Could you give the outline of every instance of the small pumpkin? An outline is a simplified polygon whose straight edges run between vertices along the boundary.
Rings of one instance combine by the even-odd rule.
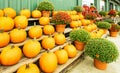
[[[69,44],[65,46],[64,47],[64,48],[67,52],[68,53],[68,57],[71,58],[75,57],[77,55],[77,51],[74,45],[70,44]]]
[[[55,42],[54,38],[50,37],[46,37],[42,39],[42,47],[45,49],[50,49],[54,48],[55,44]]]
[[[30,10],[28,9],[23,9],[20,11],[20,15],[27,16],[25,17],[30,18],[31,14]]]
[[[25,43],[23,47],[23,52],[26,57],[31,58],[35,57],[40,53],[41,47],[40,43],[35,39],[34,40],[30,40]]]
[[[36,9],[37,10],[33,10],[32,13],[32,17],[35,18],[40,18],[41,16],[41,12],[40,11]]]
[[[9,31],[13,29],[14,27],[14,20],[12,18],[8,17],[0,17],[0,29],[4,29],[4,31]]]
[[[39,20],[39,24],[44,26],[49,24],[50,22],[50,21],[49,17],[41,17]]]
[[[3,9],[2,11],[0,8],[0,17],[3,17],[4,15]]]
[[[7,66],[16,64],[21,58],[22,56],[22,52],[20,48],[16,46],[9,46],[11,45],[4,47],[1,53],[1,64]]]
[[[29,64],[25,64],[19,67],[16,73],[40,73],[40,71],[36,64],[30,63]]]
[[[25,30],[23,29],[16,28],[11,31],[10,32],[10,38],[11,42],[15,43],[19,43],[25,41],[27,36],[27,34]]]
[[[8,44],[10,41],[10,37],[8,33],[6,32],[2,32],[4,31],[0,30],[0,47],[4,47],[4,46],[8,45]]]
[[[46,73],[53,73],[57,67],[57,59],[56,55],[52,52],[44,52],[41,56],[39,60],[39,64],[42,71]]]
[[[72,28],[74,28],[78,27],[78,21],[72,21],[70,24],[71,29]]]
[[[5,15],[7,15],[9,17],[14,18],[16,15],[16,11],[12,8],[4,8],[3,10]]]
[[[57,45],[61,45],[65,43],[66,41],[65,35],[62,33],[56,33],[54,36],[55,42]]]
[[[41,37],[43,33],[42,32],[42,28],[39,26],[34,25],[34,26],[29,29],[28,34],[30,38],[40,38]]]
[[[45,25],[43,29],[44,34],[49,35],[54,33],[55,31],[54,27],[51,25]]]
[[[68,60],[68,55],[66,51],[67,50],[65,50],[61,48],[60,49],[55,51],[56,57],[57,55],[58,64],[65,64]]]
[[[23,29],[27,27],[28,25],[28,20],[25,16],[21,15],[20,16],[16,16],[14,20],[15,26],[17,29],[19,27]]]

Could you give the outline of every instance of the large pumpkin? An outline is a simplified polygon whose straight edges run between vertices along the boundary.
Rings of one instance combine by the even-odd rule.
[[[16,11],[12,8],[5,8],[3,11],[5,12],[3,13],[9,17],[14,18],[16,15]]]
[[[4,31],[0,30],[0,47],[4,47],[4,46],[8,45],[8,44],[10,41],[10,37],[8,33],[6,32],[2,32]]]
[[[39,26],[35,26],[37,25],[33,26],[33,27],[29,29],[28,34],[30,38],[40,38],[42,35],[42,28]]]
[[[4,15],[3,9],[2,11],[0,8],[0,17],[3,17]]]
[[[15,43],[19,43],[25,41],[27,36],[27,34],[25,30],[23,29],[15,28],[17,29],[12,29],[14,30],[10,31],[10,36],[11,42]]]
[[[50,21],[49,17],[41,17],[39,20],[39,24],[45,26],[43,25],[47,25],[51,22]]]
[[[1,53],[1,64],[4,65],[8,66],[9,65],[13,65],[17,63],[21,58],[22,56],[22,52],[20,48],[16,46],[9,46],[11,45],[4,47]]]
[[[65,35],[62,33],[56,33],[54,36],[55,42],[57,45],[61,45],[65,43],[66,41]]]
[[[70,44],[67,45],[63,48],[67,51],[68,55],[68,57],[72,58],[76,56],[77,55],[77,51],[74,45]]]
[[[43,29],[44,34],[49,35],[54,33],[55,31],[54,27],[51,25],[45,25]]]
[[[5,30],[3,31],[8,31],[13,29],[14,27],[14,20],[12,18],[8,17],[0,17],[0,28],[3,29]]]
[[[40,71],[36,64],[31,63],[29,64],[25,64],[19,67],[16,73],[40,73]]]
[[[18,27],[22,28],[26,28],[28,24],[28,20],[25,16],[19,15],[21,16],[16,16],[14,20],[15,26],[15,27],[19,28]]]
[[[31,14],[30,10],[28,9],[23,9],[20,11],[20,15],[27,16],[25,17],[30,18]]]
[[[57,59],[56,55],[52,52],[44,52],[41,56],[39,60],[39,64],[42,71],[46,73],[53,73],[57,67]]]
[[[45,37],[44,39],[43,37],[42,43],[42,47],[45,49],[50,49],[54,48],[55,44],[55,42],[54,38],[50,37]]]
[[[57,50],[56,49],[55,53],[57,57],[58,63],[59,64],[65,64],[68,60],[68,55],[66,51],[67,50],[61,49]]]
[[[32,17],[35,18],[40,18],[41,16],[41,12],[38,10],[33,10],[32,13]]]
[[[30,40],[25,43],[23,47],[23,52],[26,57],[31,58],[35,57],[36,56],[40,53],[41,47],[40,43],[35,39],[34,40]]]

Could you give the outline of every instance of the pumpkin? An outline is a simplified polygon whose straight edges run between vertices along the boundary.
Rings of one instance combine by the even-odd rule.
[[[28,9],[23,9],[20,11],[20,15],[27,16],[25,17],[30,18],[31,14],[30,10]]]
[[[45,25],[43,29],[44,34],[48,35],[49,33],[49,35],[54,33],[55,31],[54,27],[51,25]]]
[[[21,58],[22,56],[22,52],[20,48],[16,46],[9,46],[11,45],[4,47],[1,53],[1,64],[7,66],[16,64]]]
[[[41,26],[42,24],[44,26],[49,24],[50,22],[50,21],[49,17],[43,17],[39,18],[39,22]]]
[[[4,31],[9,31],[13,29],[14,27],[14,20],[12,18],[8,17],[0,17],[0,29],[4,29]]]
[[[2,11],[0,8],[0,17],[3,17],[4,15],[3,9]]]
[[[30,63],[29,64],[25,64],[19,67],[16,73],[40,73],[40,71],[36,64]]]
[[[33,10],[32,13],[32,17],[35,18],[40,18],[41,16],[41,12],[40,11],[36,9],[37,10]]]
[[[56,55],[52,52],[44,52],[41,56],[39,60],[39,64],[42,71],[46,73],[53,73],[57,67],[57,59]]]
[[[73,58],[74,57],[77,55],[77,51],[74,45],[70,44],[69,44],[65,46],[64,47],[64,48],[67,52],[69,58]]]
[[[6,32],[2,32],[4,31],[0,30],[0,47],[4,47],[4,46],[8,45],[8,44],[10,41],[10,37],[8,33]]]
[[[84,26],[88,25],[88,23],[86,19],[81,19],[82,25]]]
[[[82,26],[82,23],[79,19],[78,22],[78,26]]]
[[[16,28],[11,31],[10,32],[10,36],[11,42],[15,43],[19,43],[25,41],[27,36],[27,34],[25,30],[23,29]]]
[[[61,45],[65,43],[66,41],[65,35],[62,33],[56,33],[54,36],[55,42],[57,45]]]
[[[23,52],[26,57],[31,58],[35,57],[40,53],[41,47],[40,43],[35,39],[34,40],[30,40],[25,43],[23,47]]]
[[[55,51],[56,57],[57,55],[58,64],[65,64],[68,60],[68,55],[66,51],[66,50],[60,48],[60,49]]]
[[[46,37],[42,39],[42,47],[45,49],[50,49],[54,48],[55,44],[55,42],[54,38],[50,37]]]
[[[22,16],[16,16],[14,20],[15,26],[17,29],[19,27],[23,29],[27,27],[28,25],[28,19],[24,16],[20,15]]]
[[[28,34],[30,38],[40,38],[42,35],[42,28],[39,26],[34,25],[34,26],[29,29]]]
[[[1,63],[1,53],[0,55],[0,65]]]
[[[16,11],[12,8],[6,8],[4,9],[3,10],[5,15],[7,15],[9,17],[14,18],[16,15]]]
[[[78,27],[78,21],[72,21],[70,24],[71,29],[72,28],[74,28]]]

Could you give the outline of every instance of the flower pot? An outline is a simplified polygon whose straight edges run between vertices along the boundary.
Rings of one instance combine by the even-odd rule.
[[[64,24],[60,24],[55,26],[57,32],[64,32],[66,25]]]
[[[100,60],[94,59],[94,65],[97,69],[104,70],[107,68],[107,63],[99,61]]]
[[[110,32],[110,36],[115,37],[117,36],[118,32]]]
[[[42,11],[42,16],[45,17],[50,17],[50,11]]]
[[[84,48],[85,43],[77,41],[74,41],[74,42],[76,49],[81,51],[85,49]]]

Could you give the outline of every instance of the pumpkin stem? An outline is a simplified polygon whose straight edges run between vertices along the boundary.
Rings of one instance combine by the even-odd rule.
[[[48,37],[52,37],[51,33],[50,35],[49,33]]]
[[[36,40],[36,37],[34,37],[34,40]]]
[[[15,47],[14,45],[11,45],[11,49]]]
[[[34,22],[34,26],[36,26],[36,22]]]
[[[69,42],[68,45],[71,45],[71,42]]]
[[[50,51],[49,47],[47,50],[47,53],[51,52]]]
[[[26,64],[26,69],[30,68],[29,67],[29,64]]]
[[[9,14],[4,14],[5,17],[9,16],[7,15]]]
[[[62,47],[59,47],[59,50],[62,50]]]
[[[18,26],[19,31],[21,28],[20,27],[20,23]]]
[[[4,31],[4,29],[0,29],[0,33],[3,33]]]

